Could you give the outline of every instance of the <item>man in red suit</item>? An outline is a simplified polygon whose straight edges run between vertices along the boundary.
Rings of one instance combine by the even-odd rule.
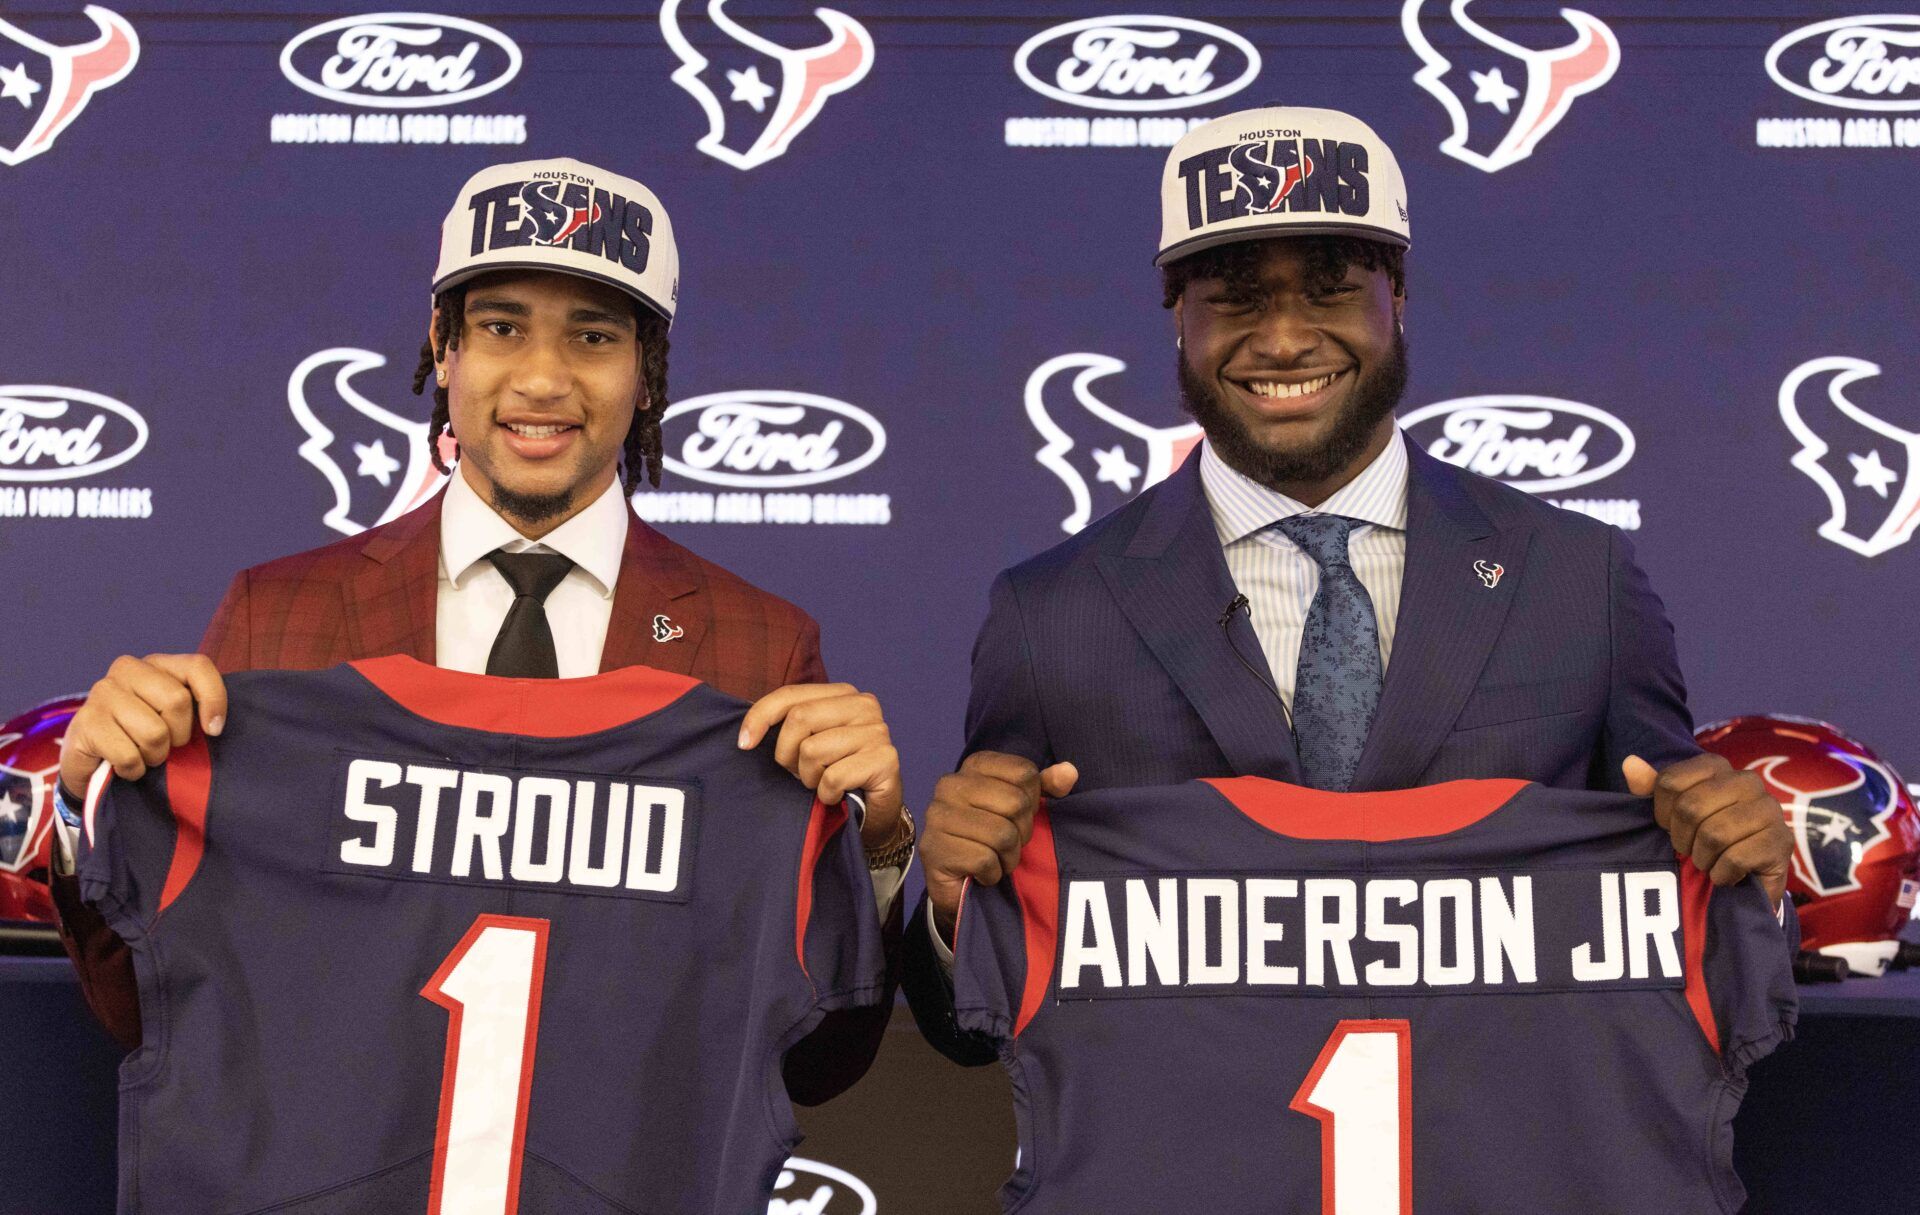
[[[459,454],[445,492],[399,518],[349,539],[240,572],[216,612],[197,654],[119,658],[93,689],[65,735],[60,796],[68,813],[101,763],[134,780],[189,738],[194,725],[218,735],[227,709],[221,673],[258,668],[314,668],[396,652],[449,668],[520,677],[576,677],[637,663],[693,676],[753,704],[740,737],[744,749],[778,729],[777,759],[827,802],[862,791],[862,830],[880,913],[897,927],[896,900],[912,846],[913,822],[903,808],[898,760],[876,698],[825,679],[816,623],[803,612],[671,541],[635,518],[627,502],[641,476],[658,485],[669,327],[677,293],[678,263],[671,225],[654,195],[639,183],[569,159],[493,166],[469,180],[444,223],[431,324],[414,386],[436,383],[430,450],[444,472],[443,451]],[[52,883],[63,934],[91,1009],[124,1046],[140,1043],[138,996],[128,949],[79,898],[68,857]],[[892,1005],[833,1014],[787,1055],[788,1091],[805,1104],[827,1099],[857,1080],[871,1061]]]

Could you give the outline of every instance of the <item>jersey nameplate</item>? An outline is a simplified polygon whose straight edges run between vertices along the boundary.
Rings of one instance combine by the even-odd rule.
[[[1359,878],[1312,874],[1070,877],[1063,881],[1057,995],[1062,1000],[1155,995],[1464,994],[1489,991],[1680,987],[1684,984],[1680,886],[1673,867],[1464,874],[1375,874]]]
[[[679,902],[689,898],[690,858],[698,817],[698,790],[686,785],[544,771],[483,769],[417,761],[343,756],[337,813],[329,820],[323,870],[388,878],[568,891]]]

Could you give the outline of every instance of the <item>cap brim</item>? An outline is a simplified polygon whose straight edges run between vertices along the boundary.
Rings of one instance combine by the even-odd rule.
[[[608,285],[633,298],[671,324],[673,317],[671,310],[625,283],[611,276],[556,265],[550,261],[518,260],[502,260],[464,268],[433,283],[431,290],[434,295],[484,274],[495,271],[520,269],[537,270],[580,277]]]
[[[1347,235],[1392,245],[1403,249],[1411,247],[1409,237],[1385,228],[1344,222],[1290,222],[1286,223],[1243,227],[1197,235],[1176,243],[1156,255],[1153,265],[1162,266],[1181,257],[1220,245],[1250,240],[1282,238],[1294,236]]]

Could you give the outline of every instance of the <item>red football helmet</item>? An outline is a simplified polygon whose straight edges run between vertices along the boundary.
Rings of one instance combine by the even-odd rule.
[[[1783,807],[1796,843],[1787,887],[1801,918],[1804,948],[1844,958],[1855,975],[1881,975],[1900,949],[1896,936],[1911,915],[1920,886],[1920,810],[1899,775],[1875,753],[1825,722],[1779,714],[1745,716],[1701,728],[1696,741],[1737,768],[1757,772]]]
[[[58,773],[61,739],[82,698],[64,698],[45,703],[0,724],[0,920],[25,920],[51,923],[56,918],[47,887],[54,814],[53,789]]]

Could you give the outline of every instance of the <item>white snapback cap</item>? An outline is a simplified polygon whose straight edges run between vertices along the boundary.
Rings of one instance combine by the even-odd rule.
[[[670,322],[676,304],[679,266],[671,222],[657,197],[641,183],[567,157],[496,165],[477,172],[466,182],[443,223],[440,257],[431,289],[435,294],[488,271],[503,269],[543,269],[587,277],[621,289]]]
[[[1405,247],[1410,245],[1405,182],[1394,154],[1368,125],[1340,111],[1301,107],[1270,107],[1233,113],[1190,130],[1170,151],[1162,172],[1162,228],[1156,265],[1223,243],[1265,237],[1326,234],[1351,235]]]

